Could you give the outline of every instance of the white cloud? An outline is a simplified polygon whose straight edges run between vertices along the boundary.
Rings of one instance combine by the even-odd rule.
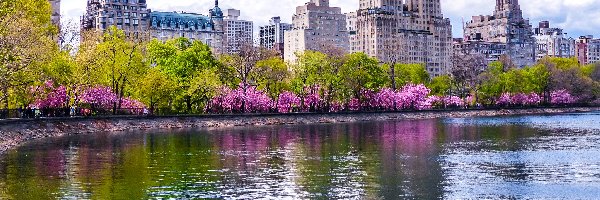
[[[600,0],[528,0],[526,1],[521,1],[522,9],[525,17],[530,19],[534,26],[541,20],[549,20],[552,25],[563,28],[573,36],[594,34],[598,34],[600,27]],[[281,16],[284,21],[290,22],[296,6],[302,5],[309,0],[220,0],[221,8],[235,8],[241,10],[242,14],[242,18],[254,21],[256,26],[267,24],[269,19],[274,16]],[[481,15],[492,14],[495,4],[495,0],[441,0],[443,11],[446,17],[451,18],[454,30],[454,34],[457,38],[461,36],[461,22],[463,18],[467,21],[474,15]],[[148,0],[148,7],[153,10],[162,11],[181,11],[207,14],[209,9],[213,7],[214,1],[210,0]],[[86,2],[85,0],[62,0],[62,12],[65,18],[77,21],[84,11]],[[358,0],[331,0],[331,5],[342,7],[343,12],[349,12],[358,9]]]

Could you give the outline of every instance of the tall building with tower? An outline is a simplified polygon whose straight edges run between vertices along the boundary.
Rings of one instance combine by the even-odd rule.
[[[464,31],[464,38],[466,42],[475,41],[480,41],[496,43],[502,43],[506,44],[507,51],[507,55],[511,60],[515,66],[519,67],[534,64],[536,56],[535,49],[536,48],[533,30],[529,20],[524,19],[518,0],[496,0],[496,6],[493,15],[487,15],[473,16],[471,21],[466,23]]]
[[[307,50],[322,51],[331,48],[341,49],[343,51],[348,51],[349,45],[348,33],[346,29],[346,16],[341,11],[341,7],[329,7],[329,0],[310,0],[310,2],[296,8],[296,12],[292,17],[292,30],[285,31],[285,42],[284,59],[289,62],[295,63],[297,59],[296,54]]]
[[[350,24],[354,23],[350,44],[353,51],[362,52],[377,58],[383,62],[406,63],[420,63],[425,65],[429,75],[436,76],[447,74],[452,66],[451,58],[452,52],[452,27],[449,20],[442,15],[440,0],[359,0],[359,11],[347,15]]]

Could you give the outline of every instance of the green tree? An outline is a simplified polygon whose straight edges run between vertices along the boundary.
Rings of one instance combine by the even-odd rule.
[[[449,94],[449,93],[451,89],[452,82],[452,78],[451,77],[447,75],[443,75],[443,76],[434,77],[427,85],[431,90],[432,94],[441,96]]]
[[[126,94],[126,91],[131,91],[130,86],[145,74],[148,69],[148,65],[144,61],[145,55],[143,54],[145,45],[142,41],[126,36],[123,30],[119,29],[114,26],[111,26],[102,37],[102,42],[96,46],[95,51],[99,57],[99,71],[102,83],[111,87],[119,99],[116,108],[121,108],[122,100]]]
[[[397,86],[401,87],[407,84],[424,84],[428,82],[430,78],[427,72],[424,64],[396,64],[394,70],[395,74],[394,76]],[[387,71],[392,71],[387,69],[389,68],[389,65],[384,65]]]
[[[49,35],[47,28],[49,24],[44,22],[43,18],[50,17],[49,13],[42,12],[47,5],[46,1],[41,2],[37,0],[35,1],[14,1],[2,2],[0,9],[0,51],[0,103],[6,108],[21,106],[28,103],[26,99],[28,87],[39,81],[42,71],[41,67],[51,60],[51,56],[53,52],[57,51],[57,47]]]
[[[136,88],[136,96],[144,103],[149,106],[150,110],[153,111],[158,108],[168,108],[171,102],[173,95],[173,91],[176,91],[177,89],[176,83],[167,75],[159,70],[155,68],[150,68],[143,78],[141,78]]]
[[[281,92],[287,88],[287,80],[289,79],[290,73],[286,64],[280,57],[275,57],[264,60],[257,62],[257,72],[254,79],[258,85],[258,89],[265,91],[271,98],[276,99]]]
[[[346,100],[353,97],[357,98],[360,97],[360,93],[362,89],[377,90],[384,86],[388,81],[388,77],[386,72],[379,64],[378,60],[363,53],[354,53],[348,55],[345,63],[338,72],[338,75],[342,84],[350,93],[346,95]]]
[[[218,62],[213,55],[209,46],[199,41],[191,41],[185,38],[179,38],[163,42],[156,40],[151,41],[148,46],[148,52],[151,62],[158,69],[170,77],[176,83],[177,89],[173,92],[175,95],[174,109],[183,109],[190,113],[199,111],[203,108],[202,104],[207,99],[206,95],[211,93],[201,93],[205,91],[199,84],[203,81],[208,81],[212,86],[215,80],[219,80],[215,70],[220,66]]]

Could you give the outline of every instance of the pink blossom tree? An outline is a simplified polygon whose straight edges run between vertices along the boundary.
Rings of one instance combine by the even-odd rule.
[[[209,111],[212,112],[222,112],[229,113],[233,112],[242,113],[260,113],[269,112],[271,108],[272,99],[268,95],[262,91],[258,90],[255,86],[248,86],[241,83],[237,89],[233,90],[227,88],[223,88],[220,95],[218,95],[212,99],[209,105],[210,106]]]
[[[294,109],[299,107],[301,103],[301,99],[295,94],[291,92],[286,91],[282,93],[279,96],[277,103],[277,111],[280,113],[289,113],[293,111]]]
[[[570,94],[567,90],[559,90],[551,92],[551,103],[555,105],[559,105],[570,104],[576,103],[577,99]]]
[[[32,87],[30,91],[31,95],[35,98],[33,103],[29,106],[41,109],[50,108],[63,108],[67,107],[70,99],[67,94],[67,90],[65,86],[60,86],[56,87],[53,81],[50,80],[45,82],[42,86],[36,87]]]

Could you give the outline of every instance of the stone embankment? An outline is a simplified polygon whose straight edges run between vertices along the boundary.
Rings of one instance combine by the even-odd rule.
[[[600,110],[599,107],[593,108],[548,108],[524,109],[478,110],[441,111],[403,112],[375,113],[350,113],[328,114],[271,114],[249,115],[231,115],[197,116],[149,117],[116,117],[94,118],[62,118],[27,120],[0,120],[0,153],[29,141],[43,138],[82,134],[89,134],[107,132],[120,132],[136,130],[159,130],[219,127],[250,126],[259,126],[293,124],[336,123],[366,121],[378,121],[408,119],[422,119],[456,117],[472,117],[518,115],[543,114],[578,112],[587,112]]]

